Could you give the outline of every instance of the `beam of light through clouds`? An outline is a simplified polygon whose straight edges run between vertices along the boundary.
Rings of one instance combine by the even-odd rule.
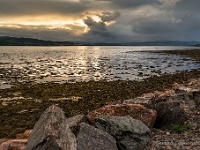
[[[200,42],[200,32],[199,28],[200,24],[200,1],[198,0],[0,0],[0,36],[8,36],[27,37],[50,40],[64,41],[69,40],[69,41],[100,42],[123,42],[146,41],[154,41],[156,40],[161,41],[168,40],[191,41],[195,40]]]

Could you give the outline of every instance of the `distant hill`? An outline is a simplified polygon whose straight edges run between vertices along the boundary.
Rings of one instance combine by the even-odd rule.
[[[67,41],[59,42],[61,41],[48,41],[35,39],[29,38],[24,38],[20,37],[22,38],[12,37],[0,37],[0,46],[71,46],[78,45],[73,42]]]
[[[198,42],[188,41],[183,42],[185,41],[148,41],[146,42],[137,42],[121,43],[90,43],[90,45],[97,46],[95,45],[102,46],[192,46],[196,45],[195,46],[199,45],[200,46],[199,44],[196,43]]]
[[[121,42],[112,43],[106,42],[108,43],[94,42],[83,42],[77,43],[69,41],[51,41],[41,40],[37,39],[20,37],[16,37],[0,36],[0,46],[196,46],[200,47],[200,46],[199,42],[191,41],[187,42],[181,41],[156,41],[138,42],[120,43]]]

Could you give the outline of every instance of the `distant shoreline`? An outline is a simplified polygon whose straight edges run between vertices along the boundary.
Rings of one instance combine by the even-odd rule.
[[[0,36],[0,46],[191,46],[198,47],[200,46],[199,44],[200,42],[193,41],[189,42],[185,41],[157,41],[139,42],[133,42],[121,43],[117,42],[113,43],[109,42],[82,42],[64,41],[56,41],[44,40],[29,38],[20,37],[16,37]]]

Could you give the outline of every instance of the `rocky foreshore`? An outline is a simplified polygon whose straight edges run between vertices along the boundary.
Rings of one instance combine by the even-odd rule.
[[[78,115],[68,118],[66,118],[62,109],[55,105],[50,106],[41,116],[34,128],[16,136],[16,139],[0,139],[0,150],[40,150],[44,149],[53,150],[104,150],[131,150],[135,149],[158,150],[185,150],[189,149],[198,150],[200,149],[200,110],[199,106],[200,102],[200,78],[196,79],[191,79],[184,84],[174,84],[172,89],[143,94],[139,97],[132,99],[121,100],[113,102],[96,110],[91,111],[87,113]]]

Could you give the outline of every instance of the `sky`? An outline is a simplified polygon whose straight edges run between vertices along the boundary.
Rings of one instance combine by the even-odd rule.
[[[122,43],[131,42],[160,41],[200,41],[200,0],[0,0],[0,36],[28,37],[33,38],[58,41],[91,42],[106,42],[113,43],[118,42]]]

